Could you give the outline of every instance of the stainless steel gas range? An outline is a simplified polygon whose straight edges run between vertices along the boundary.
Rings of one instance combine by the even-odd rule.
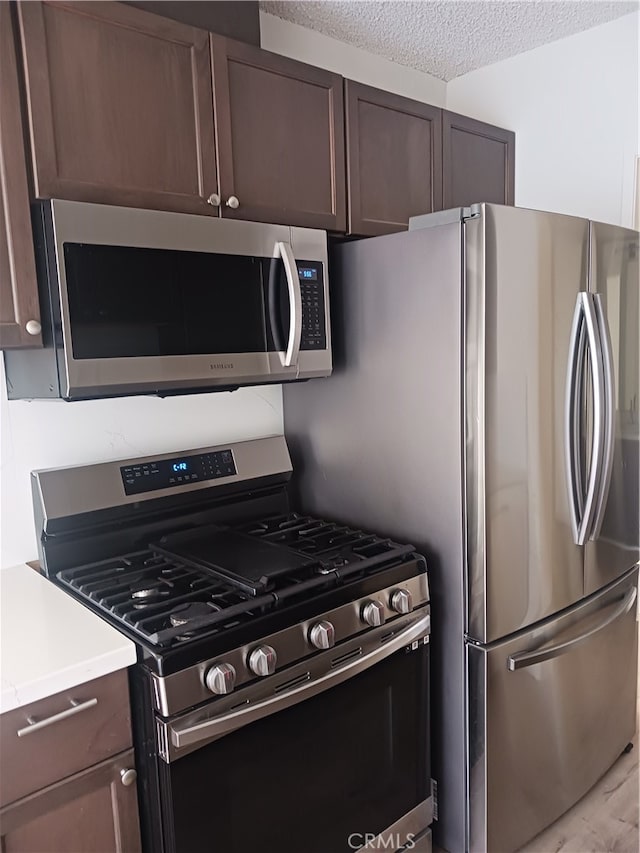
[[[146,853],[248,853],[347,853],[354,850],[431,850],[432,802],[429,735],[429,589],[425,562],[411,546],[293,511],[288,488],[292,468],[284,437],[273,438],[95,465],[33,472],[34,502],[43,569],[50,579],[134,640],[139,658],[130,675],[143,842]]]

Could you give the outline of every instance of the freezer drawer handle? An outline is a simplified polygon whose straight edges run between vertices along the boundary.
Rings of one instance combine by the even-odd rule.
[[[630,610],[636,600],[637,590],[635,585],[614,610],[610,613],[597,625],[585,633],[564,642],[551,646],[544,647],[534,651],[518,653],[508,657],[507,662],[508,669],[512,671],[544,662],[569,652],[624,615]]]

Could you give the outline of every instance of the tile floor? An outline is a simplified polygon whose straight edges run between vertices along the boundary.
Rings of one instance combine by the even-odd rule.
[[[640,747],[636,733],[634,747],[629,754],[623,755],[609,771],[584,798],[551,826],[522,848],[520,853],[598,853],[636,853],[640,850],[639,827],[639,755]]]

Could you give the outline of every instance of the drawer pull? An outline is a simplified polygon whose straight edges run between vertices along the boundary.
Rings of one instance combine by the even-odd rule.
[[[28,725],[22,728],[17,731],[17,736],[22,737],[69,717],[95,706],[98,702],[98,698],[93,698],[81,703],[70,699],[71,707],[65,710],[39,721],[35,721],[32,717],[27,717]]]

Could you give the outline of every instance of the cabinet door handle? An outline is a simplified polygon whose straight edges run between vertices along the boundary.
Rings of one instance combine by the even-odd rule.
[[[42,330],[41,324],[38,320],[31,319],[26,322],[25,328],[28,334],[35,336],[40,334]]]
[[[17,731],[17,736],[22,737],[27,735],[95,706],[98,702],[98,698],[93,698],[81,703],[70,699],[71,707],[65,710],[39,721],[35,721],[32,717],[27,717],[28,725],[22,728]]]
[[[216,193],[211,193],[207,199],[207,203],[212,206],[216,207],[220,205],[221,201],[220,195]]]
[[[120,770],[121,781],[124,786],[128,787],[132,785],[137,779],[137,774],[136,770],[132,768],[124,769]]]
[[[233,196],[233,195],[228,198],[225,205],[232,209],[237,209],[240,205],[239,199],[235,196]]]

